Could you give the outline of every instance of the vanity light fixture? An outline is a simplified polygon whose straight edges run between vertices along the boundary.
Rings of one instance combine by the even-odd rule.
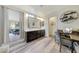
[[[40,21],[44,21],[44,19],[42,18],[37,17],[37,19],[42,20]]]
[[[26,12],[25,17],[28,17],[30,15],[27,13]]]
[[[42,18],[39,20],[44,21],[44,19]]]
[[[34,17],[34,15],[29,14],[29,17]]]
[[[27,16],[32,17],[33,17],[35,16],[27,13],[26,12],[25,17],[29,17]]]

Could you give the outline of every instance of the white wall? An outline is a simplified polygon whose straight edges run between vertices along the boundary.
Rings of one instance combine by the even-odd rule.
[[[59,20],[58,21],[58,29],[59,29],[72,28],[74,30],[79,29],[79,19],[72,21],[68,23],[62,22]]]
[[[73,20],[68,22],[62,22],[60,21],[59,17],[61,17],[59,16],[58,18],[57,26],[59,26],[57,27],[58,29],[72,28],[73,30],[79,29],[79,18],[77,20]],[[76,10],[78,13],[79,14],[79,10]],[[65,11],[62,11],[65,12]],[[61,12],[60,15],[61,15]],[[79,17],[79,16],[78,16]]]
[[[3,43],[4,39],[4,23],[3,14],[3,10],[0,5],[0,45]]]
[[[79,6],[78,5],[76,6],[71,5],[70,7],[70,5],[66,6],[62,5],[63,6],[55,6],[57,7],[53,9],[55,10],[51,9],[54,11],[48,16],[53,16],[57,17],[57,29],[63,29],[68,28],[72,28],[73,30],[78,29],[79,29],[79,17],[77,20],[69,22],[70,23],[65,22],[61,22],[59,18],[60,18],[61,15],[65,12],[69,10],[74,10],[78,12],[79,15]]]
[[[46,18],[45,21],[45,36],[48,37],[49,37],[49,22],[48,24],[49,20],[49,19]]]

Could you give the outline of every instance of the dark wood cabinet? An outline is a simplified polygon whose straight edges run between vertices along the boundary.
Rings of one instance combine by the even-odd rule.
[[[45,30],[36,30],[38,31],[33,31],[25,32],[25,36],[26,42],[29,42],[37,39],[41,37],[45,36]]]

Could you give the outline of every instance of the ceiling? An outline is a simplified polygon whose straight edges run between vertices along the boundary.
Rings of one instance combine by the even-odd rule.
[[[57,16],[61,13],[60,12],[64,11],[63,12],[66,10],[70,10],[74,9],[75,10],[79,10],[79,5],[11,5],[14,7],[19,8],[26,11],[34,14],[39,16],[49,18],[53,16]]]

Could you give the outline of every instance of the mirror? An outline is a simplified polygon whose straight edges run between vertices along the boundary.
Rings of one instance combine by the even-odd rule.
[[[40,28],[40,21],[37,19],[32,17],[28,17],[28,28]]]
[[[36,28],[40,28],[44,27],[44,19],[42,19],[42,18],[31,15],[32,16],[28,15],[28,28],[31,29]]]
[[[20,39],[20,17],[19,12],[11,9],[8,9],[8,15],[9,27],[9,41],[16,41]]]

